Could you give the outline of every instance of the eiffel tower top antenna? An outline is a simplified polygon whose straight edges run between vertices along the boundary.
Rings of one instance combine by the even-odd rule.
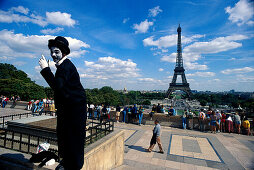
[[[183,63],[182,52],[181,37],[181,30],[180,23],[177,29],[178,34],[177,49],[176,65],[176,69],[177,67],[179,68],[183,68]]]

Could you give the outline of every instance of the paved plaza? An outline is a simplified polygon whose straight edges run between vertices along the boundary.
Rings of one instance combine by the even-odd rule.
[[[151,153],[145,151],[149,146],[152,135],[153,126],[149,125],[144,125],[140,126],[133,124],[115,123],[115,129],[119,129],[125,131],[125,147],[124,164],[113,170],[119,170],[140,169],[149,170],[158,169],[162,170],[169,169],[189,169],[193,170],[195,169],[199,170],[218,169],[233,169],[237,170],[246,169],[254,169],[254,136],[248,136],[235,134],[223,133],[212,134],[208,132],[205,133],[193,130],[186,130],[162,126],[161,133],[161,140],[165,154],[158,153],[159,149],[157,145]],[[0,108],[0,116],[28,112],[25,110],[5,108],[6,109]]]
[[[158,153],[159,149],[157,145],[154,150],[154,151],[150,153],[144,150],[149,147],[153,126],[146,125],[144,126],[139,126],[131,124],[115,123],[115,128],[120,129],[125,131],[125,148],[124,163],[121,167],[115,168],[115,170],[138,169],[161,169],[159,170],[167,169],[189,169],[193,170],[195,169],[199,170],[218,169],[233,169],[237,170],[246,169],[254,169],[254,137],[235,134],[221,133],[213,134],[190,130],[186,130],[167,127],[162,127],[161,136],[161,140],[165,154]]]
[[[16,114],[27,113],[31,112],[30,113],[32,112],[24,109],[19,109],[15,108],[15,109],[8,107],[4,108],[0,107],[0,116],[6,116]]]

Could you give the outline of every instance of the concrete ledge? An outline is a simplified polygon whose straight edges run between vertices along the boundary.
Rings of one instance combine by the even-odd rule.
[[[114,168],[119,166],[123,164],[124,156],[124,131],[116,130],[115,131],[111,133],[106,136],[85,148],[84,165],[82,169],[85,170],[99,170],[103,169],[105,170]]]

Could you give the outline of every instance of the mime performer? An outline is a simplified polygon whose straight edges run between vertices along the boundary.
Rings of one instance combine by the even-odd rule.
[[[59,165],[58,165],[57,169],[63,169],[72,170],[81,169],[83,165],[84,161],[84,141],[85,137],[86,115],[86,97],[84,88],[81,84],[79,75],[75,66],[67,57],[70,52],[68,40],[63,37],[59,36],[54,39],[50,39],[48,42],[48,47],[50,50],[51,56],[53,60],[56,64],[57,69],[55,75],[51,71],[48,63],[43,55],[39,61],[41,69],[41,74],[52,89],[53,89],[54,93],[55,106],[57,110],[57,129],[58,149],[60,157],[63,158]]]

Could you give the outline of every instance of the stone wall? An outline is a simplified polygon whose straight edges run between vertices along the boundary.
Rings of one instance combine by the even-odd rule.
[[[105,170],[114,168],[119,166],[122,165],[124,158],[124,132],[119,130],[115,130],[115,131],[99,140],[85,148],[84,165],[82,169],[85,170],[99,170],[103,169]]]

